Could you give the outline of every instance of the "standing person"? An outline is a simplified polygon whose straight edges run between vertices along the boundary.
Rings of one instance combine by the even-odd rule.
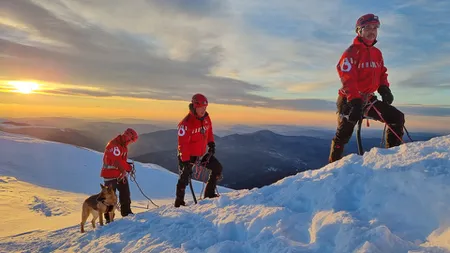
[[[176,189],[176,197],[174,206],[177,207],[186,205],[184,199],[186,186],[189,184],[189,179],[192,174],[192,166],[203,156],[201,163],[206,163],[205,167],[212,171],[206,185],[204,196],[206,198],[213,198],[218,196],[215,192],[217,182],[222,173],[222,166],[215,156],[215,144],[211,119],[206,111],[208,104],[207,98],[201,94],[195,94],[189,106],[189,112],[178,125],[178,159],[181,172]],[[205,156],[207,146],[208,150]]]
[[[380,26],[380,22],[377,15],[371,14],[367,14],[362,16],[357,20],[355,28],[357,35],[354,39],[352,44],[342,55],[337,66],[337,71],[342,82],[342,86],[338,93],[337,103],[338,123],[336,133],[332,141],[329,159],[330,163],[342,158],[345,143],[346,145],[351,137],[356,124],[363,116],[367,116],[376,120],[384,122],[389,126],[386,132],[386,148],[400,145],[402,143],[403,129],[405,122],[404,114],[392,105],[394,98],[389,87],[388,76],[381,51],[374,46],[377,42],[377,31]],[[382,101],[379,101],[374,93],[376,90],[381,95]]]
[[[100,176],[104,178],[105,186],[113,187],[114,191],[118,190],[120,207],[122,217],[127,216],[134,213],[131,210],[131,200],[129,182],[127,177],[130,172],[132,172],[132,166],[127,161],[128,149],[128,145],[137,141],[138,135],[136,131],[128,127],[123,134],[117,136],[108,143],[105,149],[103,160],[103,165]],[[106,224],[110,222],[109,214],[105,213]]]

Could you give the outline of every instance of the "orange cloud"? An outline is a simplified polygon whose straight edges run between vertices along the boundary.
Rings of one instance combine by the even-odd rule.
[[[53,116],[106,119],[126,118],[130,118],[177,122],[181,120],[188,112],[188,107],[189,101],[163,100],[140,99],[116,97],[99,97],[95,98],[86,96],[75,96],[32,94],[0,93],[0,112],[2,117],[26,117],[33,116],[44,117]],[[335,123],[334,112],[305,112],[233,105],[227,105],[210,103],[208,110],[216,124],[287,124],[310,125],[318,125],[323,126]]]

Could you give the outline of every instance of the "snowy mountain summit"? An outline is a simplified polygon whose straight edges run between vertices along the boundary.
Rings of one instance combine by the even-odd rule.
[[[33,231],[14,236],[5,237],[0,239],[0,251],[5,252],[218,252],[259,252],[315,252],[319,253],[334,252],[382,253],[421,252],[450,252],[450,136],[443,136],[424,142],[409,143],[390,149],[373,148],[363,156],[350,155],[319,170],[308,171],[289,177],[263,188],[228,192],[213,200],[202,200],[199,204],[175,209],[171,203],[139,213],[131,217],[121,218],[110,224],[94,229],[87,222],[85,234],[79,233],[79,219],[73,220],[73,226],[54,231]],[[0,184],[8,183],[6,179]]]

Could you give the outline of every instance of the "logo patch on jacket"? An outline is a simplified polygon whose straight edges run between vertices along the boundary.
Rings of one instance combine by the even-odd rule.
[[[184,136],[186,133],[187,127],[186,127],[183,125],[181,125],[178,130],[178,136]]]
[[[113,151],[112,151],[115,156],[120,156],[121,155],[121,151],[120,150],[117,146],[113,148]]]
[[[344,58],[341,64],[340,65],[341,71],[346,72],[347,72],[351,71],[353,62],[353,58],[347,59],[349,58]]]

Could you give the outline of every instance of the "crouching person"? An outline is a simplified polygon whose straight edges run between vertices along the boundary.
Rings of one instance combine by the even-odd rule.
[[[127,162],[128,145],[137,141],[138,135],[136,131],[130,128],[129,128],[122,134],[117,136],[108,143],[105,149],[103,160],[103,166],[101,170],[101,177],[104,177],[105,186],[111,187],[114,191],[118,190],[120,207],[122,218],[134,213],[131,210],[131,200],[128,175],[132,170],[132,166]],[[111,220],[107,212],[105,216],[106,223],[109,223]]]

